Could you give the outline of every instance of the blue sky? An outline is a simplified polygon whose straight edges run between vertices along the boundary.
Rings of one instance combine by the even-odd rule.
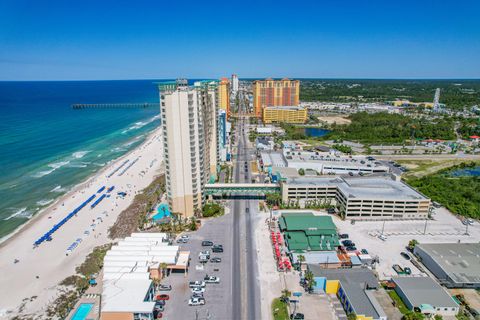
[[[208,78],[226,76],[234,72],[241,77],[261,77],[382,78],[480,78],[480,0],[453,1],[445,0],[387,1],[366,0],[346,1],[267,1],[175,1],[110,0],[50,1],[1,0],[0,5],[0,80],[129,79],[178,78]]]

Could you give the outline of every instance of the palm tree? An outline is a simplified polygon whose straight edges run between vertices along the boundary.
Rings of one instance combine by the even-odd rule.
[[[160,271],[162,276],[160,277],[163,278],[164,278],[166,270],[168,266],[167,264],[162,262],[159,267],[160,267]]]

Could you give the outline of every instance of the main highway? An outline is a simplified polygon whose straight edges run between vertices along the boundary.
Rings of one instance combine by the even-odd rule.
[[[233,251],[232,268],[232,319],[237,320],[243,320],[260,319],[260,290],[257,282],[258,277],[257,254],[255,243],[254,228],[253,224],[254,216],[258,209],[258,200],[244,199],[230,200],[233,216],[233,236],[232,247]],[[248,118],[241,116],[246,109],[244,103],[244,99],[240,99],[239,112],[240,115],[237,119],[234,135],[237,148],[234,164],[234,183],[250,183],[251,179],[250,168],[250,161],[255,157],[252,149],[248,147],[248,129],[246,125]]]

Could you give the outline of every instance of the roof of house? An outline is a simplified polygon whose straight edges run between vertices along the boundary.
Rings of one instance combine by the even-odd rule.
[[[295,263],[297,262],[300,255],[304,256],[305,260],[304,264],[305,263],[310,264],[334,264],[339,263],[341,262],[336,252],[334,251],[313,251],[315,252],[296,253],[292,253],[293,261]]]
[[[429,277],[394,277],[392,279],[396,285],[404,294],[409,301],[414,307],[418,307],[425,303],[436,307],[458,307],[458,305],[442,286]]]
[[[371,270],[366,268],[346,269],[324,269],[319,266],[321,265],[308,264],[308,269],[313,273],[315,277],[324,277],[330,280],[339,280],[342,288],[354,310],[357,315],[362,315],[376,319],[386,316],[382,308],[371,292],[365,289],[376,289],[378,286],[378,281],[374,274]]]
[[[102,312],[121,312],[144,313],[152,313],[155,303],[156,302],[146,302],[144,301],[152,282],[148,277],[148,273],[143,273],[147,278],[139,279],[107,279],[103,281],[102,304]]]
[[[480,283],[480,243],[423,243],[417,245],[415,249],[420,249],[427,253],[448,275],[454,282],[461,283]]]

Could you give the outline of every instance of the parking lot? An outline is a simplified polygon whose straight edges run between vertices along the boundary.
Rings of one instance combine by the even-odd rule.
[[[171,297],[166,303],[162,319],[225,319],[225,314],[231,314],[232,301],[230,301],[231,293],[231,274],[232,270],[231,261],[232,256],[231,247],[231,232],[232,226],[230,213],[223,216],[208,220],[204,224],[198,231],[183,233],[183,235],[189,235],[190,238],[187,244],[179,244],[182,250],[189,250],[191,259],[188,274],[178,273],[173,273],[160,282],[163,284],[170,284],[173,290],[165,292]],[[220,278],[220,284],[206,284],[206,290],[204,294],[206,304],[202,306],[189,306],[188,302],[192,294],[189,286],[189,282],[198,280],[202,281],[206,274],[216,276]],[[211,257],[219,257],[223,260],[219,263],[215,263],[207,262],[205,265],[200,263],[198,257],[199,252],[204,250],[209,250]],[[202,240],[210,240],[217,244],[222,244],[224,248],[224,253],[213,253],[211,247],[202,247]]]
[[[480,241],[480,225],[477,221],[472,225],[468,227],[468,235],[465,234],[466,230],[466,226],[461,221],[451,214],[444,208],[435,209],[433,220],[428,220],[425,231],[425,220],[414,221],[410,220],[402,221],[386,221],[384,227],[382,221],[357,221],[352,225],[350,220],[344,221],[335,216],[334,221],[338,228],[340,233],[345,233],[349,234],[351,240],[355,243],[358,250],[365,248],[372,257],[378,256],[380,262],[375,267],[381,281],[397,275],[391,265],[398,264],[402,267],[409,267],[412,271],[413,275],[422,273],[419,269],[415,267],[413,263],[400,255],[401,252],[405,252],[409,241],[415,239],[422,243],[474,242]],[[382,232],[382,228],[384,228],[383,234],[387,237],[386,241],[382,241],[378,237]]]

